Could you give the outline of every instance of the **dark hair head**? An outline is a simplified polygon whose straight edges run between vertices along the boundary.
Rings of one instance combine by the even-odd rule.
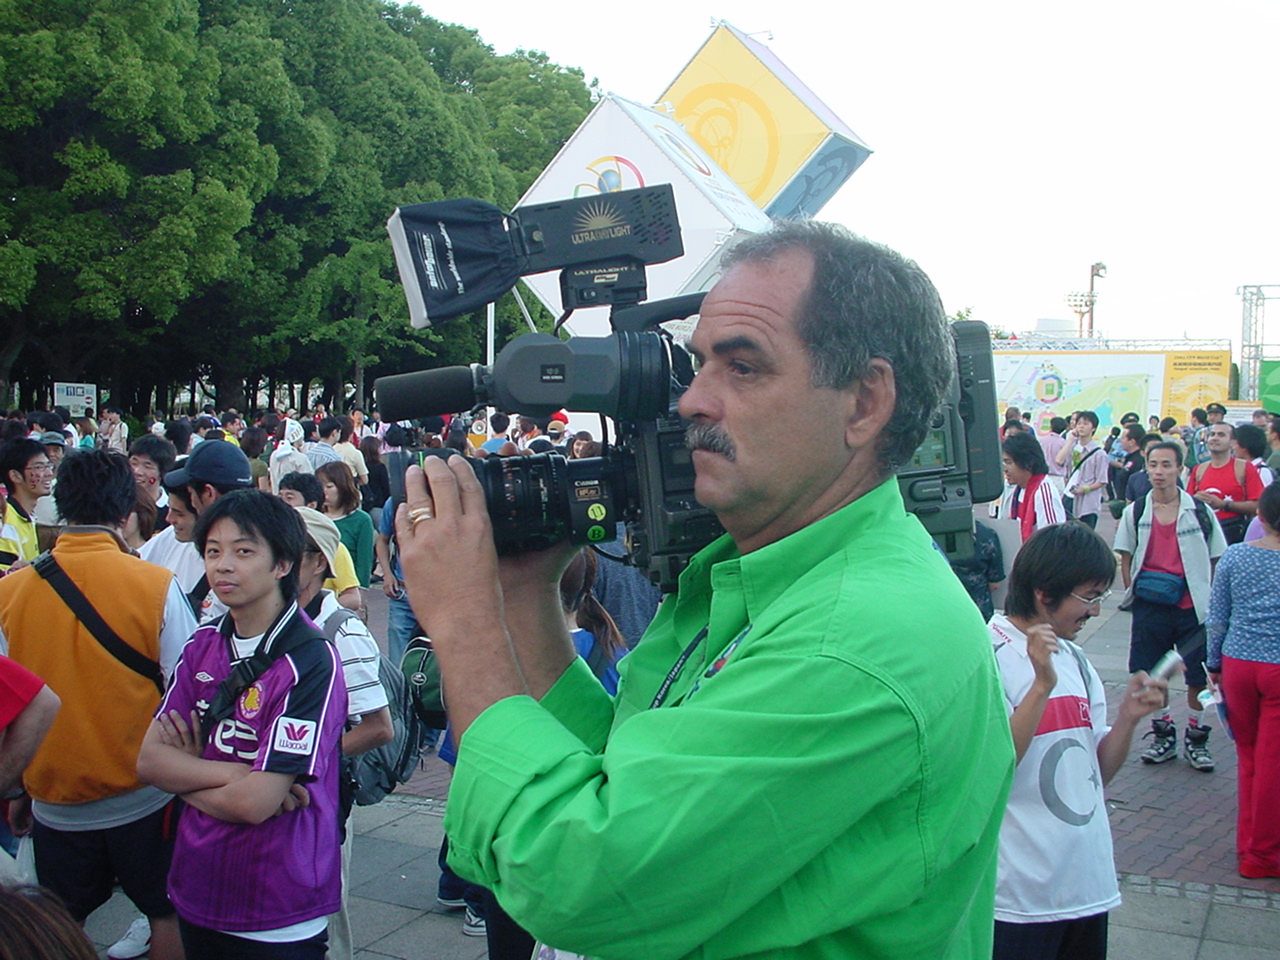
[[[402,447],[408,445],[411,441],[410,437],[407,431],[397,423],[392,423],[387,429],[384,435],[384,439],[387,445],[391,447]]]
[[[1155,443],[1166,442],[1160,434],[1156,433],[1144,433],[1141,443],[1145,451],[1149,444]]]
[[[1146,434],[1145,428],[1138,422],[1131,422],[1124,427],[1124,434],[1133,442],[1140,444]]]
[[[1280,531],[1280,479],[1273,482],[1265,488],[1258,501],[1257,507],[1258,517],[1275,531]]]
[[[258,427],[249,427],[242,432],[239,438],[241,449],[250,460],[260,457],[266,446],[268,435],[266,431]]]
[[[0,432],[0,443],[7,443],[22,439],[27,438],[30,431],[24,420],[7,420]]]
[[[342,426],[339,418],[332,416],[327,416],[320,420],[316,428],[319,436],[322,438],[336,432],[341,434]]]
[[[1021,412],[1019,408],[1015,406],[1006,407],[1004,418],[1006,422],[1021,419]]]
[[[339,422],[340,436],[340,442],[345,443],[349,442],[353,436],[355,427],[353,418],[351,416],[344,415],[334,418]]]
[[[254,536],[267,545],[275,562],[285,561],[290,564],[290,571],[278,581],[282,597],[291,601],[297,594],[298,566],[307,543],[307,534],[303,520],[296,510],[279,498],[256,489],[240,488],[220,497],[201,513],[194,528],[193,539],[199,551],[204,554],[209,529],[221,519],[231,519],[242,532]]]
[[[510,417],[504,413],[498,412],[493,415],[490,422],[491,428],[494,433],[499,434],[503,433],[510,427]]]
[[[1264,456],[1268,448],[1266,434],[1263,429],[1250,423],[1236,426],[1234,437],[1237,444],[1248,452],[1250,459],[1256,459]]]
[[[9,476],[11,471],[24,472],[31,461],[38,457],[48,457],[48,453],[44,445],[36,440],[24,436],[4,444],[0,449],[0,469],[5,487],[12,493],[15,487]]]
[[[33,886],[0,886],[0,956],[10,960],[96,960],[97,954],[83,930],[57,896],[44,888]]]
[[[78,525],[89,524],[117,525],[133,510],[137,491],[132,471],[126,458],[119,453],[100,450],[83,450],[64,458],[53,493],[58,512],[65,522]]]
[[[1099,425],[1099,419],[1096,413],[1091,410],[1082,410],[1077,412],[1077,422],[1084,420],[1092,424],[1095,432]]]
[[[193,426],[195,431],[215,429],[216,425],[213,419],[208,416],[199,416],[194,422]]]
[[[1166,433],[1172,430],[1177,424],[1176,418],[1170,417],[1165,417],[1159,421],[1159,431],[1162,433]]]
[[[148,433],[141,436],[132,442],[129,448],[129,456],[145,457],[155,463],[161,476],[168,472],[172,467],[177,457],[176,449],[170,440]]]
[[[1054,433],[1063,433],[1070,427],[1067,419],[1059,416],[1050,418],[1050,431]]]
[[[1021,469],[1029,471],[1032,476],[1047,474],[1048,468],[1042,447],[1037,439],[1027,432],[1013,432],[1006,437],[1001,446],[1002,451]]]
[[[185,455],[189,448],[192,430],[189,424],[179,419],[166,424],[164,435],[173,445],[179,456]]]
[[[334,461],[320,465],[315,472],[323,492],[323,481],[327,480],[333,483],[337,489],[339,498],[339,508],[344,515],[358,509],[361,501],[359,491],[350,468],[345,461]],[[320,503],[323,512],[324,499],[323,494]]]
[[[43,432],[61,432],[64,426],[64,422],[58,414],[52,412],[42,411],[31,415],[37,425],[38,424]]]
[[[1090,528],[1075,520],[1037,530],[1022,546],[1017,554],[1010,574],[1005,609],[1006,615],[1024,618],[1036,617],[1036,591],[1040,591],[1049,610],[1054,610],[1070,593],[1083,584],[1101,584],[1109,587],[1115,576],[1117,562],[1110,546]]]
[[[598,561],[594,551],[589,548],[582,548],[571,560],[560,581],[560,596],[563,609],[570,613],[575,613],[578,626],[591,632],[603,649],[610,653],[619,654],[626,650],[625,640],[612,617],[595,596],[593,590]]]
[[[305,504],[315,504],[317,508],[322,507],[324,502],[323,486],[315,474],[297,471],[284,475],[279,482],[279,489],[284,490],[288,489],[296,491],[302,495]]]
[[[305,418],[299,421],[302,427],[304,436],[304,441],[309,442],[314,442],[317,435],[317,426],[315,421],[309,418]]]
[[[884,246],[862,239],[839,225],[807,220],[778,222],[769,232],[748,237],[727,252],[720,264],[726,273],[732,266],[768,262],[789,249],[808,251],[814,262],[813,281],[797,316],[797,333],[806,345],[815,388],[845,389],[866,375],[874,358],[886,360],[893,368],[896,391],[895,409],[879,438],[879,460],[885,474],[909,458],[922,441],[954,375],[956,360],[953,340],[937,290],[918,265]]]
[[[1017,433],[1022,433],[1030,429],[1028,425],[1024,423],[1021,419],[1016,419],[1012,420],[1007,420],[1003,425],[1006,437]]]
[[[1207,423],[1207,419],[1208,415],[1206,409],[1198,407],[1191,410],[1191,416],[1193,417],[1202,424]]]
[[[375,436],[367,436],[361,439],[358,447],[365,460],[366,466],[371,466],[381,462],[381,441]]]
[[[1153,444],[1144,451],[1144,457],[1149,457],[1151,453],[1160,450],[1169,450],[1173,452],[1177,464],[1179,468],[1183,465],[1183,451],[1181,445],[1170,441],[1163,440]]]
[[[219,440],[225,440],[226,436],[225,432],[220,428],[215,427],[208,430],[203,438],[210,441]]]
[[[1280,437],[1280,417],[1272,417],[1269,422],[1268,433],[1275,436]]]

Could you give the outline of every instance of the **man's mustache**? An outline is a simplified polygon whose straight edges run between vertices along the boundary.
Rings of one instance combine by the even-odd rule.
[[[685,444],[690,451],[703,450],[723,455],[730,461],[736,460],[736,449],[728,434],[718,425],[708,422],[702,422],[691,425],[686,431]]]

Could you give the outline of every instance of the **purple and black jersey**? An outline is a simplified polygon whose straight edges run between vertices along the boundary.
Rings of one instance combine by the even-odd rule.
[[[340,902],[338,785],[340,744],[347,713],[345,684],[336,651],[295,606],[272,626],[266,644],[281,643],[300,632],[314,637],[278,659],[238,698],[234,712],[211,731],[202,758],[251,764],[254,770],[293,774],[309,786],[311,805],[254,825],[227,823],[189,806],[182,813],[169,878],[169,895],[181,918],[195,925],[228,932],[274,930],[337,911]],[[231,671],[230,617],[200,628],[185,647],[159,712],[177,710],[186,717],[193,708],[203,715],[215,698],[219,684]]]

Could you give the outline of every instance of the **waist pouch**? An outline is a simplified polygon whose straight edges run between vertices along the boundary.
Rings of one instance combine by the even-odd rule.
[[[1138,598],[1151,603],[1174,606],[1181,601],[1187,590],[1187,580],[1183,577],[1163,572],[1149,571],[1140,571],[1134,582],[1134,593]]]

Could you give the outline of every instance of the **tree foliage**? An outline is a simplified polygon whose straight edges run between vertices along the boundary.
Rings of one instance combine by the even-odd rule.
[[[163,403],[174,387],[200,377],[217,385],[220,403],[242,406],[245,383],[267,379],[323,382],[330,396],[361,375],[479,359],[481,318],[463,318],[435,332],[410,331],[384,224],[395,205],[470,195],[510,208],[586,115],[593,92],[580,71],[559,67],[535,51],[498,56],[473,30],[426,17],[417,8],[364,0],[0,0],[0,184],[6,201],[0,213],[0,389],[16,378],[31,386],[61,379],[98,381],[139,414],[154,390]],[[518,325],[514,304],[501,304],[499,329],[509,335]]]

